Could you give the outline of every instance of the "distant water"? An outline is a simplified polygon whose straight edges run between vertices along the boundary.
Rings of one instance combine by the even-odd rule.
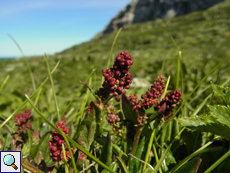
[[[7,59],[15,59],[17,57],[13,56],[0,56],[0,60]]]

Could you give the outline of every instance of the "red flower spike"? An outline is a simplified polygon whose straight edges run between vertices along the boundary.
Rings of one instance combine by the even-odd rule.
[[[15,115],[15,119],[14,121],[16,126],[18,126],[18,129],[16,133],[19,133],[23,131],[24,132],[29,129],[31,129],[31,125],[30,120],[32,116],[31,114],[31,110],[30,109],[26,109],[28,110],[23,111],[23,115],[22,115],[19,113]]]
[[[129,89],[129,86],[132,82],[131,75],[128,71],[128,70],[133,63],[132,60],[133,59],[131,55],[128,54],[124,51],[122,51],[115,59],[114,63],[113,68],[107,69],[108,70],[103,69],[102,72],[105,80],[102,85],[102,89],[101,87],[97,92],[97,94],[102,100],[103,101],[111,97],[110,93],[118,93],[113,95],[117,101],[118,100],[119,100],[118,94],[119,96],[122,92],[123,94],[124,89]]]
[[[53,131],[52,134],[53,138],[52,139],[49,143],[50,154],[52,158],[53,161],[55,162],[60,160],[64,160],[62,148],[62,144],[64,144],[66,152],[67,160],[68,161],[70,157],[70,154],[67,147],[66,146],[65,140],[64,140],[63,136],[60,135],[57,131]],[[68,136],[69,134],[69,129],[67,128],[65,123],[61,121],[59,121],[56,126],[57,128],[61,128],[64,133]],[[73,148],[70,149],[73,151]]]
[[[165,98],[163,98],[161,102],[157,104],[154,108],[160,115],[164,115],[165,117],[164,116],[165,121],[166,121],[171,118],[171,117],[173,113],[173,109],[179,107],[180,103],[181,105],[182,98],[182,94],[180,90],[175,90],[172,92],[167,94]]]
[[[113,104],[112,104],[108,106],[107,105],[106,111],[107,109],[107,115],[106,119],[108,123],[112,126],[113,126],[112,129],[114,131],[122,131],[121,126],[121,120],[119,116],[115,110],[114,112],[115,108]]]
[[[144,100],[142,104],[142,107],[146,108],[144,109],[149,109],[150,107],[159,103],[157,99],[163,94],[163,90],[165,87],[164,80],[163,82],[164,77],[162,76],[158,77],[157,76],[158,81],[154,81],[153,83],[153,87],[152,85],[151,88],[148,89],[148,93],[147,91],[146,94],[141,96],[142,100],[143,98]]]

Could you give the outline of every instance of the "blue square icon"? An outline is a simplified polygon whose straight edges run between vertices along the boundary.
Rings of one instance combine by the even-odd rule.
[[[21,151],[0,151],[1,160],[0,163],[0,173],[21,173]]]

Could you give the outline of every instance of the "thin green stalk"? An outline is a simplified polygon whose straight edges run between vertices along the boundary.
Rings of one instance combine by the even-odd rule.
[[[67,139],[65,134],[64,133],[61,129],[60,127],[59,130],[61,133],[60,133],[63,137],[67,145],[71,158],[72,163],[74,168],[74,172],[77,173],[78,173],[76,166],[74,157],[69,143],[68,139]],[[66,157],[64,149],[65,150],[64,148],[63,150],[63,154],[65,158],[66,161]],[[68,168],[67,169],[68,171]]]
[[[35,100],[35,105],[37,105],[40,95],[41,94],[42,88],[39,88],[38,91],[38,93]],[[36,128],[34,129],[39,129],[40,119],[39,120],[36,116]],[[32,115],[33,113],[33,111],[35,110],[31,109]]]
[[[67,111],[71,105],[72,103],[78,95],[82,90],[84,86],[85,85],[81,85],[80,89],[78,90],[72,99],[69,103],[66,108],[62,113],[61,115],[64,115]],[[86,79],[84,82],[84,83],[88,83],[87,82],[92,75],[95,71],[95,69],[93,69],[91,73]]]
[[[80,112],[80,116],[78,116],[77,121],[76,119],[75,125],[79,126],[79,122],[83,119],[83,116],[85,108],[87,105],[90,92],[90,90],[88,89],[85,96],[84,101],[82,103],[81,108],[79,112]],[[90,77],[89,81],[89,85],[91,85],[92,81],[92,77]]]
[[[101,166],[107,170],[113,173],[115,173],[114,171],[95,157],[89,152],[84,148],[81,146],[68,136],[67,136],[64,134],[61,133],[63,132],[51,123],[50,122],[50,121],[45,118],[42,114],[36,107],[27,95],[25,93],[25,96],[30,104],[41,118],[49,125],[54,129],[52,130],[56,130],[59,133],[70,142],[77,148],[87,155],[87,156],[96,162]]]
[[[130,153],[127,155],[129,155],[139,161],[147,165],[153,170],[155,169],[151,166],[151,165],[147,163],[135,156]]]
[[[139,142],[142,130],[143,130],[144,126],[139,126],[139,128],[138,126],[135,134],[134,139],[132,146],[131,152],[129,152],[133,155],[137,154],[136,153],[136,152]],[[129,165],[131,158],[131,157],[130,155],[128,161],[127,165]]]
[[[53,93],[53,95],[55,103],[57,113],[58,119],[59,122],[61,120],[61,118],[60,114],[57,100],[54,86],[53,80],[50,69],[48,59],[46,54],[45,53],[45,58],[47,66],[47,68],[49,75],[50,80]]]
[[[153,145],[154,154],[156,161],[157,164],[159,161],[157,152],[154,144]],[[161,173],[162,173],[161,167],[160,166],[159,171]]]
[[[127,135],[127,128],[128,128],[126,124],[126,128],[124,130],[124,138],[123,139],[124,143],[123,141],[124,153],[128,154],[126,153],[128,153],[128,148]]]
[[[177,62],[177,66],[176,79],[176,85],[175,89],[178,90],[179,86],[180,76],[181,62],[181,51],[179,51],[179,54]]]
[[[196,94],[190,101],[189,99],[189,104],[193,103],[196,99],[200,98],[200,95],[206,91],[212,86],[210,85],[207,86],[201,90],[200,89],[199,94]]]
[[[172,169],[170,172],[174,172],[186,163],[195,156],[207,151],[206,149],[205,151],[205,148],[212,144],[214,140],[218,140],[216,139],[220,138],[220,136],[218,136],[214,138],[213,141],[210,141],[200,148],[194,152],[192,154],[188,156],[184,159],[178,164],[173,168]]]
[[[179,47],[172,36],[171,35],[171,39],[177,49],[179,49]]]
[[[107,64],[107,70],[109,68],[111,59],[112,58],[112,54],[115,44],[120,32],[121,32],[122,28],[120,28],[117,33],[113,41],[109,55],[108,61]],[[102,75],[102,80],[101,85],[103,82],[104,78]]]
[[[137,147],[138,147],[138,145],[140,138],[141,133],[144,127],[145,126],[139,126],[141,127],[137,127],[137,128],[134,139],[131,152],[129,152],[133,155],[135,155]]]
[[[221,163],[228,157],[230,156],[230,150],[226,153],[219,159],[211,166],[203,173],[210,173],[212,171]]]
[[[206,104],[207,100],[211,97],[212,93],[210,94],[203,100],[201,104],[199,104],[198,108],[194,111],[193,112],[190,116],[191,117],[192,117],[198,114],[198,113]]]
[[[157,119],[154,124],[154,129],[151,135],[148,145],[148,147],[146,153],[144,162],[145,161],[147,164],[149,156],[153,142],[156,130],[157,126],[159,125],[160,119]],[[142,172],[143,170],[143,173],[146,168],[146,163],[143,167]]]
[[[184,127],[182,130],[181,128],[181,131],[177,134],[173,140],[168,146],[164,153],[161,157],[159,161],[155,167],[153,173],[157,173],[157,172],[161,166],[163,161],[166,157],[168,153],[169,152],[172,145],[177,138],[177,136],[180,136],[181,134],[185,129]]]
[[[25,100],[11,115],[0,125],[0,129],[15,115],[28,101],[29,100]],[[34,92],[30,97],[31,100],[35,95],[36,95],[40,88],[41,89],[44,85],[47,81],[48,81],[49,77],[47,77],[44,82],[40,85],[38,89],[35,91]],[[59,60],[58,62],[52,71],[51,73],[52,75],[58,66],[60,62]]]
[[[33,90],[35,91],[36,90],[36,86],[33,74],[30,66],[26,58],[25,57],[25,56],[21,48],[15,39],[9,34],[7,35],[10,37],[17,47],[22,55],[24,60],[25,60],[25,62],[29,71],[30,77],[32,82]]]
[[[117,32],[117,33],[113,41],[112,46],[110,51],[109,58],[107,65],[107,70],[109,68],[111,60],[112,60],[112,55],[115,44],[118,37],[122,29],[121,27]]]
[[[166,95],[167,91],[167,90],[170,80],[170,76],[169,76],[165,87],[164,92],[162,96],[163,99]]]
[[[170,119],[166,124],[161,132],[161,133],[166,130],[169,124],[174,118],[176,115],[182,108],[187,101],[191,96],[197,89],[201,84],[202,83],[206,80],[207,77],[217,69],[230,58],[229,56],[228,58],[226,58],[217,65],[203,78],[192,91],[187,97],[181,104],[179,108],[175,111]],[[157,141],[160,137],[160,133],[157,138]]]
[[[2,84],[0,88],[0,93],[6,84],[10,76],[8,75],[7,75]]]
[[[64,144],[62,144],[62,150],[64,158],[65,163],[64,167],[65,165],[65,172],[68,173],[69,173],[68,167],[67,166],[67,162],[65,150]],[[76,169],[76,171],[77,171],[77,170]]]
[[[193,111],[193,113],[189,116],[192,117],[198,114],[198,112],[207,104],[205,103],[209,100],[208,99],[214,94],[212,93],[208,95],[202,102],[198,107],[198,109],[197,107],[195,111]],[[225,86],[228,82],[229,84],[230,79],[229,79],[222,84],[221,85],[221,86]],[[205,91],[207,88],[206,86]],[[211,86],[207,87],[210,88],[210,87]],[[192,102],[191,100],[190,103]]]

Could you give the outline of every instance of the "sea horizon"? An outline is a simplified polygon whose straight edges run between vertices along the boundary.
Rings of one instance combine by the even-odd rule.
[[[0,56],[0,60],[5,59],[16,59],[18,57],[16,56]]]

